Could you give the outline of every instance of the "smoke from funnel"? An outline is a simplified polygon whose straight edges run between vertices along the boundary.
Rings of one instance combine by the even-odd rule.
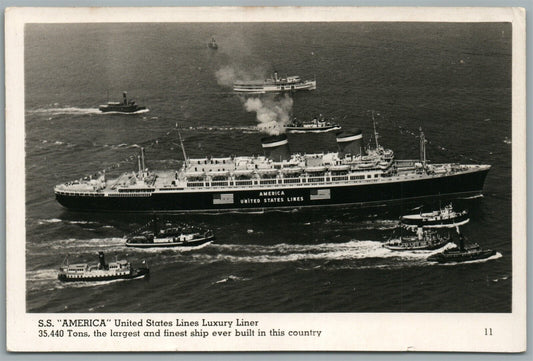
[[[255,81],[264,79],[265,70],[262,66],[258,65],[252,67],[244,65],[233,64],[224,66],[215,72],[215,76],[218,84],[222,86],[232,88],[235,82],[240,81]]]
[[[238,79],[237,73],[233,67],[229,66],[225,66],[215,72],[215,74],[218,84],[224,86],[229,87],[233,86],[234,81]]]
[[[256,112],[256,118],[258,122],[258,128],[260,131],[270,135],[277,135],[285,133],[285,125],[289,122],[291,110],[292,110],[293,102],[292,98],[286,94],[284,97],[278,100],[274,98],[248,98],[244,104],[246,111],[251,112]]]

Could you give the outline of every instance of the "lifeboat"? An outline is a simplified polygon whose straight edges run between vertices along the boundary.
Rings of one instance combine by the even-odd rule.
[[[333,165],[335,166],[330,166],[329,169],[331,171],[346,171],[350,170],[350,165]]]
[[[257,169],[256,172],[261,175],[274,175],[278,173],[278,170],[274,168],[265,168],[261,169]]]
[[[251,176],[253,174],[253,170],[249,169],[241,169],[233,171],[233,175],[236,177],[245,176]]]
[[[228,171],[212,171],[208,172],[208,175],[212,177],[226,177],[230,174],[229,173]]]
[[[303,169],[300,167],[288,167],[286,168],[282,168],[281,171],[282,173],[287,174],[292,174],[301,173]]]
[[[326,167],[324,166],[313,166],[311,167],[307,167],[305,168],[306,172],[311,173],[325,172],[326,171]]]
[[[198,171],[191,171],[189,172],[185,172],[184,176],[185,175],[188,178],[202,178],[204,176],[204,172]]]

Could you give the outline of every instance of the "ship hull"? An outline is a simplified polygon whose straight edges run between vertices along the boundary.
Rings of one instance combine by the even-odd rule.
[[[126,113],[133,113],[146,110],[146,107],[142,106],[102,106],[98,108],[100,111],[105,113],[109,112]]]
[[[393,251],[406,251],[429,250],[434,250],[442,247],[448,243],[450,239],[446,239],[436,242],[427,242],[423,241],[417,242],[410,241],[403,244],[384,244],[383,247]]]
[[[244,84],[235,84],[233,88],[234,92],[242,94],[254,94],[277,93],[303,91],[305,90],[310,91],[316,89],[316,81],[307,81],[300,83],[273,84],[266,84],[259,86],[252,86]]]
[[[214,236],[209,236],[211,237],[206,237],[189,241],[164,242],[160,243],[150,242],[142,243],[126,242],[126,247],[147,248],[171,248],[190,247],[194,247],[198,246],[203,245],[214,240]]]
[[[400,202],[422,198],[441,197],[452,195],[472,196],[481,194],[488,169],[436,177],[385,182],[380,180],[354,184],[334,184],[291,186],[282,185],[265,188],[241,188],[237,189],[225,188],[209,188],[174,191],[159,191],[138,194],[126,193],[119,194],[87,193],[83,194],[62,192],[56,192],[56,199],[63,206],[69,209],[91,211],[145,212],[186,212],[190,211],[217,212],[240,210],[248,211],[285,208],[320,207],[342,205],[352,205],[362,207],[379,205],[390,202]]]
[[[486,250],[473,253],[464,252],[464,253],[460,252],[448,254],[438,254],[428,257],[428,261],[442,263],[455,263],[472,261],[486,259],[496,254],[496,251],[490,250]]]
[[[90,276],[86,276],[80,275],[78,278],[68,274],[62,273],[58,274],[58,279],[63,282],[91,282],[106,281],[122,279],[131,279],[148,276],[149,274],[149,268],[140,268],[138,269],[134,269],[130,274],[124,275],[112,275]]]
[[[437,228],[441,227],[458,226],[462,225],[468,222],[470,216],[466,213],[464,213],[452,218],[444,219],[425,219],[419,216],[417,217],[413,217],[405,216],[401,218],[402,225],[413,227],[432,227]]]

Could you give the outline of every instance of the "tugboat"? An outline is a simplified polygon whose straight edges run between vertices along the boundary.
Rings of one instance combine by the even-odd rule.
[[[68,256],[59,270],[58,279],[63,282],[97,281],[104,281],[120,279],[131,279],[146,276],[150,273],[148,267],[133,268],[129,262],[125,260],[114,261],[106,264],[104,252],[99,252],[99,264],[90,265],[85,263],[75,264],[68,264]]]
[[[437,211],[425,213],[406,215],[402,216],[400,219],[403,225],[407,227],[431,227],[435,228],[448,227],[453,227],[463,225],[469,222],[468,212],[465,210],[458,212],[453,210],[452,203]]]
[[[292,133],[317,132],[327,132],[335,130],[342,130],[341,126],[332,122],[328,121],[320,114],[320,117],[315,117],[310,121],[301,121],[294,119],[288,124],[287,124],[285,128],[287,132]]]
[[[234,81],[233,88],[234,92],[242,93],[255,94],[273,93],[294,92],[300,90],[316,90],[316,80],[303,80],[298,76],[288,76],[285,78],[281,78],[278,76],[278,72],[275,71],[273,75],[270,79],[250,81]]]
[[[439,234],[434,230],[418,227],[416,236],[408,236],[390,240],[382,246],[390,250],[397,251],[429,250],[437,249],[443,246],[449,242],[451,238],[450,234],[443,236]]]
[[[98,109],[102,112],[107,112],[130,113],[134,113],[143,110],[147,110],[146,107],[137,105],[133,99],[128,101],[127,96],[127,92],[123,92],[123,102],[109,102],[105,105],[100,105]]]
[[[212,37],[210,42],[208,44],[208,48],[215,50],[219,49],[218,48],[218,44],[216,42],[214,37]]]
[[[191,227],[184,226],[182,227],[171,227],[159,230],[158,225],[157,218],[153,218],[155,219],[140,229],[144,229],[151,224],[153,224],[153,231],[135,232],[125,237],[126,239],[126,246],[130,247],[145,248],[159,248],[182,247],[193,247],[202,245],[213,241],[215,237],[211,230],[202,230]]]
[[[459,243],[458,247],[450,249],[444,250],[443,252],[432,255],[428,257],[428,261],[441,263],[462,262],[472,261],[477,260],[486,259],[496,254],[496,251],[489,249],[484,250],[476,243],[465,245],[464,238],[459,232]]]

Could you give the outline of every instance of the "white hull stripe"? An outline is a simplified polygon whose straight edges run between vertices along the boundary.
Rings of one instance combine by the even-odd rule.
[[[263,149],[264,148],[267,148],[276,147],[288,144],[288,140],[286,139],[283,140],[271,143],[262,144]]]
[[[360,134],[356,135],[347,137],[337,138],[337,142],[340,143],[344,142],[348,142],[360,139],[362,139],[362,134]]]

